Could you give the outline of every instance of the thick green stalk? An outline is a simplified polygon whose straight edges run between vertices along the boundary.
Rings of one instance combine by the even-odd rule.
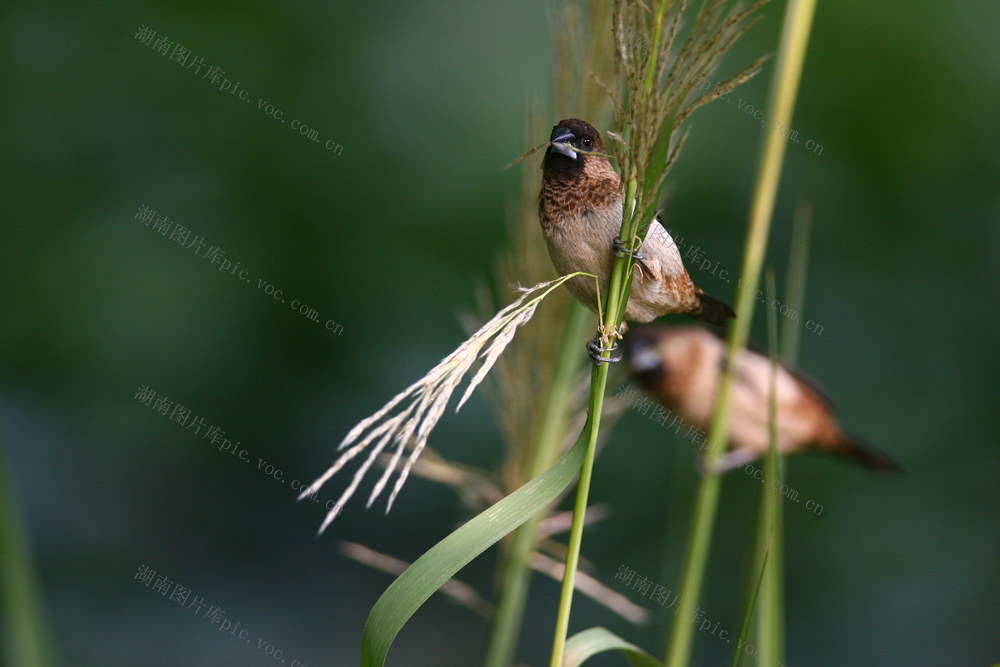
[[[522,482],[526,482],[536,477],[554,462],[565,439],[572,408],[573,387],[581,361],[580,341],[584,339],[591,322],[591,313],[575,301],[569,305],[569,312],[554,370],[553,379],[541,410],[543,417],[532,444],[531,457]],[[501,586],[484,663],[484,667],[506,667],[511,664],[516,648],[531,576],[530,558],[538,543],[538,526],[543,514],[538,514],[519,528],[513,536],[501,570]]]
[[[774,206],[785,148],[785,138],[774,128],[765,137],[752,204],[739,290],[736,301],[736,317],[729,330],[728,356],[731,360],[746,345]],[[710,472],[703,477],[697,493],[692,526],[684,567],[677,619],[672,628],[666,663],[670,667],[684,667],[689,661],[694,629],[691,620],[700,597],[718,502],[721,480],[720,475]],[[816,0],[789,0],[782,32],[782,41],[768,103],[775,128],[789,127]],[[732,364],[727,364],[724,371],[709,432],[709,443],[706,457],[709,468],[723,455],[727,439],[730,396],[732,381]]]
[[[2,636],[4,664],[31,667],[41,667],[52,664],[48,648],[49,644],[43,616],[41,598],[25,532],[20,519],[13,482],[9,479],[5,452],[0,445],[0,594],[4,632]]]

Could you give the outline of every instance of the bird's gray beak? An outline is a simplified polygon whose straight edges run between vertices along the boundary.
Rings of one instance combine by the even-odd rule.
[[[552,138],[551,143],[553,148],[558,152],[572,159],[576,160],[578,156],[577,152],[573,149],[570,142],[575,141],[575,136],[568,130],[564,130],[556,136]]]

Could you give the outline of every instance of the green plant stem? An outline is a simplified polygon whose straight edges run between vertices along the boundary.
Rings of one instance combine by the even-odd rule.
[[[575,576],[578,565],[590,485],[608,371],[608,364],[601,364],[595,367],[591,377],[590,400],[590,429],[587,448],[580,472],[572,522],[556,624],[550,667],[560,667],[563,661],[573,594],[575,586]]]
[[[746,346],[767,242],[785,149],[785,138],[773,128],[789,127],[816,0],[789,0],[783,25],[781,45],[767,105],[775,125],[765,136],[751,210],[739,291],[736,300],[736,320],[730,325],[727,353],[731,360]],[[666,663],[670,667],[684,667],[689,661],[694,629],[691,619],[700,597],[718,502],[721,480],[720,475],[710,472],[703,477],[697,493],[692,526],[683,571],[677,619],[672,628]],[[709,443],[706,455],[708,466],[712,467],[722,455],[727,441],[733,364],[726,364],[720,386],[709,434]]]
[[[555,629],[550,663],[551,667],[560,667],[563,661],[574,589],[576,571],[578,566],[594,459],[595,455],[608,373],[608,364],[603,363],[595,366],[592,371],[588,405],[588,444],[579,479]],[[619,257],[614,261],[608,288],[607,307],[602,324],[602,339],[614,341],[622,321],[628,297],[631,273],[631,257]],[[620,234],[621,238],[632,238],[635,226],[635,198],[637,183],[635,179],[630,179],[627,185],[622,228]]]
[[[565,566],[550,663],[551,667],[560,667],[563,661],[573,594],[585,519],[587,503],[608,371],[607,364],[599,364],[592,371],[588,409],[589,441],[579,480]],[[609,280],[606,302],[607,306],[600,333],[603,341],[614,341],[623,320],[631,287],[633,260],[631,254],[614,260]],[[627,178],[624,196],[623,219],[618,238],[634,240],[641,228],[636,212],[644,209],[636,198],[639,191],[637,175],[622,175]],[[647,75],[643,92],[649,99],[656,83],[651,75]],[[658,16],[662,16],[666,2],[661,0],[658,9]],[[655,29],[658,36],[662,21],[658,21]]]
[[[769,347],[772,362],[769,381],[768,415],[769,449],[765,460],[757,536],[757,554],[754,571],[760,573],[759,578],[760,593],[756,599],[757,615],[757,644],[759,663],[767,665],[781,665],[783,656],[783,597],[781,589],[781,574],[783,527],[782,496],[779,492],[783,479],[780,457],[777,451],[777,410],[776,381],[778,353],[776,311],[772,308],[767,311]],[[773,271],[768,269],[766,282],[767,302],[771,304],[776,297]]]
[[[19,516],[15,489],[9,477],[5,451],[0,441],[0,598],[2,605],[4,664],[31,667],[41,667],[52,664],[48,648],[49,644],[43,618],[41,597],[38,591],[37,581],[29,550],[27,537]]]
[[[784,582],[784,552],[783,497],[773,491],[769,504],[762,495],[761,525],[758,538],[762,540],[767,523],[773,526],[767,533],[770,546],[765,557],[764,596],[759,608],[758,644],[763,664],[783,664],[785,647]],[[805,199],[800,199],[796,207],[792,236],[785,302],[795,312],[803,312],[811,219],[811,209]],[[787,319],[783,322],[780,345],[776,342],[777,326],[773,321],[775,314],[773,308],[769,312],[769,332],[772,357],[779,355],[787,363],[793,365],[797,363],[800,335],[798,323]],[[784,459],[779,452],[768,456],[765,472],[765,484],[773,484],[776,490],[784,480]],[[772,283],[773,277],[769,272],[769,304],[776,291]],[[774,431],[776,408],[772,405],[771,427]],[[772,404],[776,400],[776,391],[772,386]]]
[[[666,0],[660,0],[657,7],[656,14],[653,26],[652,46],[648,50],[646,69],[646,77],[644,81],[644,85],[647,96],[657,84],[655,80],[656,66],[656,62],[659,52],[658,46],[661,39],[665,13],[667,5]]]
[[[584,339],[591,320],[591,313],[575,301],[569,305],[569,314],[561,341],[551,384],[541,409],[543,417],[532,445],[530,460],[522,482],[526,482],[538,476],[554,462],[565,439],[572,408],[573,387],[581,364],[580,341]],[[544,513],[539,513],[519,528],[513,536],[501,569],[501,585],[484,662],[485,667],[506,667],[511,664],[516,648],[531,576],[530,559],[538,543],[538,525]]]

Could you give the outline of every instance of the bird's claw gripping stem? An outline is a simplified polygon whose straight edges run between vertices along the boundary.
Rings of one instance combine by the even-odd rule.
[[[638,251],[627,247],[617,235],[613,242],[613,248],[615,256],[620,257],[625,257],[631,254],[635,260],[640,261],[646,259],[645,255]]]
[[[618,343],[611,342],[611,347],[602,347],[600,338],[598,337],[588,342],[586,346],[589,355],[595,366],[597,366],[601,363],[619,363],[622,359],[622,355],[613,355],[605,357],[601,354],[607,352],[612,352],[618,348]]]

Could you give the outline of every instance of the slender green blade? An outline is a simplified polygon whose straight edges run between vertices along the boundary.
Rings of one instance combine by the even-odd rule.
[[[2,634],[0,641],[3,650],[0,654],[7,664],[28,667],[42,667],[52,664],[49,639],[43,611],[43,602],[29,546],[28,532],[22,522],[14,483],[7,468],[6,453],[0,441],[0,615]]]
[[[637,646],[626,641],[603,627],[594,627],[576,634],[567,641],[566,648],[564,655],[563,667],[578,667],[591,657],[600,653],[611,651],[619,651],[636,667],[661,667],[663,666],[648,653]]]
[[[785,301],[792,313],[802,313],[805,297],[812,215],[812,206],[809,199],[802,197],[797,203],[793,222]],[[784,321],[781,328],[782,337],[779,349],[781,358],[786,362],[794,365],[797,361],[800,341],[800,326],[798,322]]]
[[[362,649],[361,664],[366,667],[383,665],[390,646],[401,629],[422,604],[442,585],[473,559],[555,500],[577,475],[584,457],[590,426],[588,422],[577,442],[543,473],[466,523],[426,552],[393,582],[374,605],[365,626]]]
[[[781,573],[783,524],[782,497],[778,492],[783,480],[780,459],[777,449],[777,403],[776,388],[778,335],[777,312],[773,307],[768,310],[768,346],[771,359],[768,399],[768,428],[769,436],[768,451],[764,466],[764,479],[761,491],[760,511],[758,525],[757,548],[764,551],[757,556],[757,562],[761,563],[761,577],[763,582],[758,581],[760,593],[757,599],[757,646],[760,664],[781,664],[783,652],[782,639],[783,603],[780,577]],[[776,303],[775,272],[769,267],[766,273],[766,290],[769,304]]]
[[[737,667],[741,664],[744,653],[744,648],[747,644],[746,640],[755,609],[761,585],[764,579],[765,569],[767,565],[767,561],[770,551],[769,545],[764,551],[763,558],[756,582],[744,611],[743,619],[741,623],[741,628],[733,660],[732,667]]]

